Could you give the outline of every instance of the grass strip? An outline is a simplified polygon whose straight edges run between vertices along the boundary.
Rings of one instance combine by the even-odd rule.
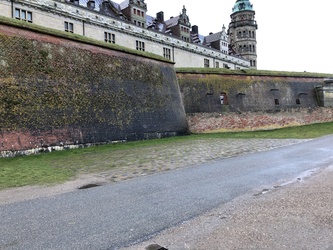
[[[4,158],[0,159],[0,189],[30,185],[50,185],[67,181],[81,173],[97,173],[105,171],[109,171],[117,167],[135,162],[138,157],[142,157],[141,153],[145,150],[154,150],[157,155],[159,151],[163,151],[167,147],[177,147],[178,143],[192,142],[196,140],[207,140],[229,138],[238,139],[292,139],[303,139],[314,138],[330,134],[333,134],[333,122],[286,128],[273,130],[246,132],[234,132],[210,134],[193,134],[189,136],[174,137],[161,139],[114,144],[90,147],[90,148],[68,150],[30,156],[11,158]]]

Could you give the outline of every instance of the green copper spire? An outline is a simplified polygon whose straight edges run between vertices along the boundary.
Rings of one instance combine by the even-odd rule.
[[[253,6],[250,2],[249,0],[237,0],[232,10],[232,14],[233,13],[244,11],[249,11],[247,10],[253,11]]]

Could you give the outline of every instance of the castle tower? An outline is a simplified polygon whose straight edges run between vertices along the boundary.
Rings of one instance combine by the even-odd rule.
[[[241,56],[250,61],[251,68],[257,69],[257,45],[256,36],[257,24],[255,20],[255,12],[252,5],[249,0],[237,0],[232,10],[231,20],[228,31],[230,48],[230,52]]]

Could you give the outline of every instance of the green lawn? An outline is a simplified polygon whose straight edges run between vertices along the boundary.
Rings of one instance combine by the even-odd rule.
[[[325,123],[303,126],[279,129],[267,131],[241,132],[209,134],[195,134],[187,136],[177,137],[144,141],[133,142],[96,146],[88,148],[68,150],[30,156],[11,158],[4,158],[0,159],[0,189],[30,185],[50,185],[67,181],[73,178],[78,174],[83,173],[96,173],[108,170],[120,166],[115,164],[115,159],[119,158],[133,160],[135,158],[126,157],[136,151],[140,156],[140,150],[162,150],[166,147],[172,147],[178,143],[184,143],[191,140],[206,140],[220,138],[233,138],[248,139],[253,138],[280,139],[293,138],[302,139],[319,137],[324,135],[333,134],[333,122]],[[126,162],[121,163],[126,165]]]

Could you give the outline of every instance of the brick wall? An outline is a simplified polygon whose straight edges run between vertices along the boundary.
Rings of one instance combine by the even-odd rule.
[[[238,131],[250,131],[272,129],[309,124],[333,121],[333,108],[328,108],[319,107],[311,109],[305,108],[297,109],[293,109],[276,113],[258,112],[244,112],[240,114],[238,113],[200,113],[188,114],[187,117],[189,128],[192,133],[215,132]]]

